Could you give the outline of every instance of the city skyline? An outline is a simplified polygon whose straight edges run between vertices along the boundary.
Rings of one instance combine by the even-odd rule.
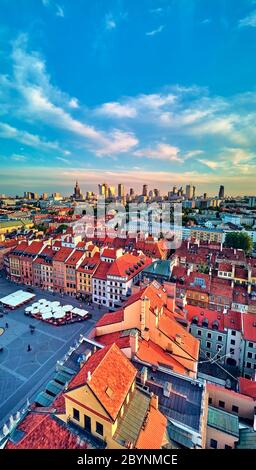
[[[54,0],[24,1],[17,16],[17,2],[0,1],[0,5],[3,12],[0,31],[1,43],[0,102],[1,107],[0,126],[1,153],[0,176],[1,192],[14,195],[23,192],[28,187],[39,192],[54,190],[67,194],[77,178],[90,192],[100,180],[107,180],[116,185],[121,181],[127,187],[139,188],[144,184],[155,186],[166,192],[174,185],[196,185],[199,193],[216,194],[216,189],[221,182],[229,195],[254,194],[255,167],[255,112],[253,106],[256,96],[252,70],[255,65],[254,43],[256,31],[256,10],[252,0],[244,1],[218,0],[211,5],[198,0],[188,2],[157,0],[137,2],[112,0],[90,4],[80,0],[71,5],[65,0],[58,2]]]

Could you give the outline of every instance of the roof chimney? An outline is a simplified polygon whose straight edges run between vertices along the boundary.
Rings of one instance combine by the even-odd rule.
[[[130,345],[132,358],[138,351],[138,346],[139,348],[138,341],[138,336],[139,338],[138,332],[139,331],[135,330],[131,332],[130,337]]]
[[[141,382],[144,387],[146,383],[147,382],[148,374],[148,370],[146,366],[144,366],[141,371]]]
[[[152,407],[157,410],[158,410],[158,395],[156,395],[152,393],[150,399],[150,407]]]
[[[92,372],[88,371],[87,376],[87,381],[88,383],[91,379],[91,373]]]
[[[169,398],[172,391],[172,384],[169,382],[165,382],[164,384],[163,395],[168,398]]]

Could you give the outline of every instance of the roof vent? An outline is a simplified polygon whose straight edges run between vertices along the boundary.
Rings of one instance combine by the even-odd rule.
[[[91,373],[92,372],[88,371],[87,376],[87,381],[88,383],[91,379]]]

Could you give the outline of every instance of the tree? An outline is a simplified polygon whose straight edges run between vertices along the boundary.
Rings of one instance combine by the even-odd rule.
[[[230,232],[226,234],[225,242],[225,246],[238,249],[242,249],[247,253],[251,251],[252,251],[253,246],[253,242],[249,235],[247,233],[241,232]]]
[[[68,227],[69,226],[65,224],[61,224],[56,230],[56,233],[63,233]]]

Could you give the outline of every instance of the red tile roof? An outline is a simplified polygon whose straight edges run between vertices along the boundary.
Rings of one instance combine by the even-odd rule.
[[[25,418],[19,426],[20,430],[26,433],[16,445],[10,441],[6,445],[5,449],[68,449],[87,448],[85,442],[82,446],[78,444],[77,437],[76,435],[71,433],[65,424],[61,424],[48,414],[38,414],[31,412]]]
[[[219,312],[214,310],[210,310],[196,306],[186,305],[185,309],[187,313],[187,320],[191,323],[194,317],[198,317],[198,325],[202,327],[203,320],[208,319],[208,329],[211,329],[213,325],[213,322],[218,322],[218,330],[223,332],[225,328],[233,329],[234,330],[241,331],[241,313],[229,310],[227,313]]]
[[[114,312],[111,312],[104,314],[96,324],[96,328],[99,327],[113,324],[118,323],[123,321],[124,317],[124,310],[123,308]]]
[[[90,357],[75,377],[70,382],[67,393],[73,389],[87,384],[94,394],[113,420],[115,420],[136,376],[136,369],[118,347],[115,343],[98,351]],[[89,382],[88,380],[88,372],[92,373]],[[111,394],[106,393],[107,389],[111,390]]]
[[[77,264],[84,255],[84,253],[83,252],[79,250],[75,250],[69,257],[66,261],[66,262],[67,265],[71,265],[76,266]]]
[[[151,263],[151,259],[144,256],[135,256],[129,253],[127,253],[122,256],[118,258],[115,262],[111,263],[109,270],[108,275],[131,279],[135,276],[147,266]]]
[[[176,321],[165,314],[162,314],[159,320],[159,330],[172,340],[180,349],[184,351],[184,357],[182,353],[178,355],[174,355],[176,360],[182,364],[186,368],[194,371],[195,365],[195,360],[197,360],[199,355],[199,348],[200,342],[195,338],[184,328]],[[181,343],[175,341],[178,335],[181,339]],[[192,357],[190,359],[186,358],[187,354]]]
[[[116,258],[116,250],[112,248],[105,248],[103,251],[101,256],[107,258],[117,259]]]
[[[235,278],[241,279],[248,280],[248,271],[246,269],[242,268],[240,268],[236,267],[235,270]]]
[[[93,275],[93,278],[98,279],[105,280],[107,279],[107,275],[109,271],[110,267],[113,263],[105,262],[106,261],[101,261],[98,266],[96,270]]]
[[[240,393],[241,393],[254,399],[255,401],[256,399],[256,382],[252,380],[243,377],[239,377],[239,385]]]
[[[228,272],[232,272],[232,265],[230,263],[220,262],[218,266],[218,271]]]
[[[245,340],[253,342],[256,342],[256,315],[248,313],[243,315],[243,322],[244,336]]]
[[[105,346],[115,343],[116,343],[119,348],[122,349],[129,348],[130,346],[130,336],[128,335],[122,336],[122,331],[118,332],[115,332],[96,337],[96,341]]]
[[[65,262],[67,259],[71,254],[73,250],[73,248],[63,247],[58,251],[56,251],[56,254],[54,256],[54,262],[56,261],[61,262]]]
[[[181,374],[186,374],[186,368],[180,363],[169,353],[165,351],[159,346],[150,340],[146,341],[141,338],[139,340],[139,348],[136,355],[141,361],[151,364],[155,366],[167,366],[175,372]]]
[[[147,417],[146,423],[144,429],[142,426],[139,436],[135,445],[136,449],[160,449],[163,443],[165,434],[166,433],[167,419],[160,411],[152,406],[150,406],[150,410]]]

